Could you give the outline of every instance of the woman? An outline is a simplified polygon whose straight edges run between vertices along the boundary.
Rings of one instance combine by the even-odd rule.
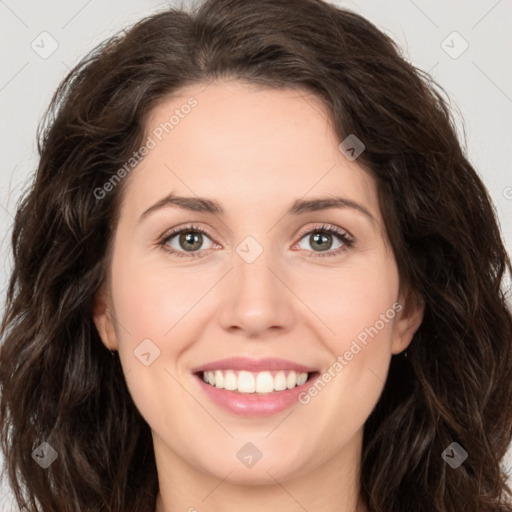
[[[150,17],[101,46],[71,72],[54,95],[40,140],[40,162],[35,181],[17,211],[13,234],[14,265],[3,324],[0,366],[2,439],[9,478],[19,504],[31,511],[224,511],[239,510],[407,512],[414,511],[511,511],[510,494],[500,462],[512,438],[512,320],[500,283],[510,267],[487,191],[460,148],[447,105],[428,77],[402,59],[392,41],[362,17],[317,0],[280,1],[209,0],[192,13],[169,10]]]

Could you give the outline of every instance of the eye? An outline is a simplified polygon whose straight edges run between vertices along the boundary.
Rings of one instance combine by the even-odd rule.
[[[178,257],[200,257],[201,252],[212,247],[213,243],[209,233],[204,229],[194,225],[190,225],[185,227],[173,230],[165,235],[158,245],[162,246],[166,251]],[[309,256],[317,256],[322,257],[331,256],[335,256],[345,251],[353,245],[355,239],[345,231],[335,226],[321,225],[300,234],[301,241],[308,235],[307,241],[310,243],[313,250]],[[211,243],[209,247],[204,248],[203,245],[205,238],[209,239]],[[331,250],[333,239],[338,239],[338,246]]]
[[[309,235],[306,240],[312,247],[320,250],[313,250],[314,256],[324,257],[335,256],[345,251],[353,245],[355,239],[345,231],[335,226],[321,225],[309,230],[304,233],[301,233],[301,242],[305,237],[307,235]],[[336,250],[330,250],[334,239],[338,239],[338,247],[333,248]]]
[[[199,256],[198,252],[202,247],[205,237],[211,240],[209,235],[203,228],[192,225],[186,227],[174,230],[167,234],[159,243],[165,250],[179,257],[197,257]]]

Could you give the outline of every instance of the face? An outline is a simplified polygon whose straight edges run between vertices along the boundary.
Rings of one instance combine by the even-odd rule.
[[[157,464],[189,469],[219,479],[250,483],[273,482],[269,474],[282,482],[360,457],[363,426],[382,392],[392,354],[405,350],[421,320],[421,311],[401,289],[398,271],[378,206],[376,181],[338,149],[340,143],[331,126],[327,109],[314,95],[291,89],[276,90],[228,81],[189,87],[155,107],[147,121],[147,154],[129,176],[114,240],[109,285],[98,295],[94,319],[104,344],[118,351],[133,400],[152,430]],[[335,200],[330,205],[310,202],[319,199]]]

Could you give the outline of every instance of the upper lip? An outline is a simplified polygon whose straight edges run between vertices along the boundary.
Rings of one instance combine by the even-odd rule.
[[[316,369],[297,363],[293,361],[279,358],[271,358],[255,359],[247,357],[232,357],[218,360],[198,366],[190,370],[194,373],[224,369],[245,370],[255,372],[277,370],[293,370],[297,372],[310,373],[317,371]]]

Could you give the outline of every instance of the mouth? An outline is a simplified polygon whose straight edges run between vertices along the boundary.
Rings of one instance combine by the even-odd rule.
[[[305,384],[314,379],[320,374],[318,371],[310,372],[302,372],[288,369],[256,372],[243,370],[227,369],[216,369],[218,370],[202,371],[196,372],[194,375],[207,385],[219,389],[221,389],[242,395],[267,395],[274,394],[304,386]]]
[[[210,362],[191,369],[192,374],[204,396],[216,406],[231,414],[244,417],[262,417],[279,413],[298,404],[300,396],[321,374],[316,368],[307,366],[291,360],[279,358],[267,358],[259,359],[243,357],[232,357]]]

